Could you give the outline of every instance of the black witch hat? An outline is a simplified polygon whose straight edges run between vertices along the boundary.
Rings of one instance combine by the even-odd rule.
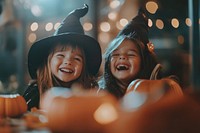
[[[64,19],[59,27],[55,32],[54,35],[48,37],[40,40],[34,43],[31,47],[28,54],[28,66],[30,77],[34,79],[38,76],[36,76],[36,72],[39,66],[44,63],[48,56],[51,48],[55,46],[58,42],[62,41],[63,42],[70,42],[70,41],[83,48],[86,57],[86,61],[88,68],[89,73],[92,75],[96,75],[98,72],[102,60],[101,53],[101,49],[99,43],[93,38],[87,35],[85,35],[84,30],[80,22],[80,18],[84,16],[88,11],[88,5],[85,4],[82,8],[80,8],[76,9],[69,13],[65,19]]]
[[[148,36],[148,29],[149,31],[148,23],[148,19],[146,15],[145,14],[144,10],[141,7],[138,12],[138,15],[135,17],[122,29],[117,36],[124,35],[131,35],[129,34],[133,35],[130,37],[133,38],[137,39],[141,41],[146,45],[149,41]]]

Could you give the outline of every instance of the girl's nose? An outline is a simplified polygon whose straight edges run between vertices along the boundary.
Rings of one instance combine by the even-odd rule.
[[[124,55],[120,55],[120,58],[118,59],[124,60],[128,58]]]
[[[63,63],[64,61],[64,65],[65,64],[71,65],[71,59],[67,57],[65,57]]]

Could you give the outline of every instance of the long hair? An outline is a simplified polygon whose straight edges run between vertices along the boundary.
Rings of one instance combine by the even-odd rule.
[[[121,45],[122,42],[126,39],[128,39],[134,42],[133,44],[136,44],[137,49],[138,48],[141,59],[141,67],[140,71],[136,77],[131,80],[133,80],[137,78],[144,79],[149,79],[152,71],[156,65],[157,63],[156,57],[154,53],[149,52],[147,46],[137,39],[133,38],[134,34],[134,33],[127,35],[123,35],[119,36],[112,41],[109,45],[104,55],[105,63],[104,67],[104,71],[103,75],[100,80],[99,83],[100,88],[106,89],[109,92],[118,98],[121,98],[125,93],[127,88],[121,88],[117,82],[120,82],[112,75],[110,67],[110,61],[111,55],[114,50]]]
[[[66,44],[65,42],[61,42],[56,45],[56,46],[51,49],[47,59],[44,62],[38,69],[37,72],[37,82],[40,94],[42,94],[48,90],[49,89],[55,86],[67,87],[69,88],[71,87],[73,83],[78,83],[82,88],[87,89],[94,88],[96,85],[97,87],[96,79],[97,78],[90,74],[89,75],[88,68],[88,67],[86,63],[85,55],[84,51],[80,46],[76,45],[71,45],[74,43],[72,42],[67,42],[67,45]],[[71,46],[73,49],[80,48],[81,51],[83,55],[83,68],[80,76],[79,77],[79,78],[69,82],[68,85],[69,86],[63,86],[62,81],[61,81],[54,76],[51,71],[50,66],[50,61],[53,56],[54,53],[58,51],[62,51],[66,49],[67,46],[69,46]]]

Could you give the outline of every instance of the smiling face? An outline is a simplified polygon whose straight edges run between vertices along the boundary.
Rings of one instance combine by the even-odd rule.
[[[53,75],[54,75],[60,80],[64,82],[69,82],[74,80],[80,77],[81,74],[83,69],[83,53],[82,53],[80,48],[75,47],[75,48],[69,45],[64,47],[59,45],[59,46],[56,47],[57,50],[54,53],[50,61],[50,68]]]
[[[110,66],[111,71],[114,77],[119,80],[126,84],[128,84],[134,79],[137,77],[140,70],[141,62],[141,56],[140,56],[138,48],[136,46],[133,41],[126,39],[125,39],[118,48],[113,51],[111,55]]]

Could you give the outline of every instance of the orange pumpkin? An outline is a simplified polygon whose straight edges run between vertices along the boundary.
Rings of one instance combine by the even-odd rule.
[[[21,95],[17,94],[0,94],[0,117],[15,117],[19,116],[27,111],[27,105],[25,100]]]
[[[52,88],[45,92],[40,98],[40,109],[45,111],[46,110],[50,107],[48,106],[51,106],[51,103],[54,98],[58,96],[66,97],[66,98],[71,96],[72,95],[72,91],[70,89],[61,87],[52,87]]]
[[[153,103],[157,101],[161,98],[165,96],[182,96],[183,94],[183,93],[182,89],[178,83],[173,80],[169,78],[163,78],[165,79],[154,80],[138,79],[131,82],[127,89],[127,91],[122,101],[123,106],[128,109],[135,109],[140,107],[148,103]]]
[[[49,128],[54,132],[64,132],[83,133],[103,133],[106,125],[114,121],[118,118],[118,103],[116,99],[110,95],[106,93],[102,93],[98,95],[95,91],[94,93],[89,92],[88,92],[72,96],[67,98],[59,96],[58,97],[54,97],[52,100],[51,107],[50,105],[47,109],[48,123]]]
[[[199,91],[195,91],[191,93],[185,93],[184,91],[184,95],[180,96],[176,96],[170,95],[168,97],[164,97],[160,100],[157,102],[144,106],[141,108],[137,110],[126,112],[122,112],[124,113],[120,116],[118,120],[113,123],[108,129],[108,133],[170,133],[188,133],[186,132],[193,133],[200,133],[200,105],[200,93]]]
[[[129,93],[131,91],[135,91],[149,93],[154,93],[159,91],[163,91],[164,94],[178,95],[182,95],[183,94],[182,89],[178,83],[173,80],[169,78],[162,78],[164,79],[156,80],[152,80],[138,79],[131,82],[127,89],[127,93]]]

